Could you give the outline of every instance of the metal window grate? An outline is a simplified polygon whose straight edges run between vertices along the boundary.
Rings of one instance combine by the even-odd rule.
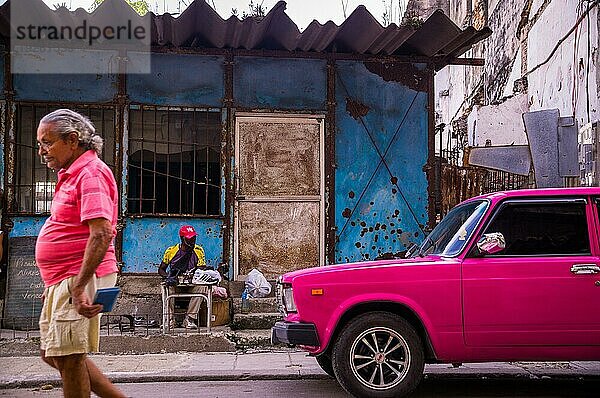
[[[194,108],[143,106],[135,106],[130,107],[129,126],[128,173],[128,214],[175,215],[220,215],[221,175],[221,158],[220,153],[222,124],[220,111]]]
[[[104,149],[101,157],[115,173],[115,110],[109,106],[73,104],[58,104],[54,103],[42,104],[36,104],[18,103],[16,107],[15,161],[14,165],[15,181],[15,208],[11,211],[18,214],[49,214],[57,177],[55,173],[50,170],[39,161],[36,139],[37,127],[41,118],[52,111],[62,108],[68,108],[87,116],[95,126],[96,132],[104,138]]]

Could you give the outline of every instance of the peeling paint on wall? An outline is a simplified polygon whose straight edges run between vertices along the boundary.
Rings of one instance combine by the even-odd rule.
[[[520,41],[516,34],[521,18],[521,12],[527,0],[506,0],[498,3],[487,22],[493,33],[487,40],[485,55],[486,62],[484,68],[485,75],[489,77],[486,81],[486,97],[487,103],[491,103],[500,99],[510,76],[516,55],[520,46]]]
[[[10,237],[38,236],[41,229],[47,218],[48,217],[12,217],[11,220],[14,224],[10,232]]]
[[[368,107],[369,112],[363,116],[353,115],[347,111],[347,107],[338,107],[336,115],[337,126],[336,135],[336,210],[337,241],[335,252],[335,262],[348,262],[374,259],[390,253],[401,253],[413,242],[420,242],[422,238],[421,227],[427,222],[427,181],[423,168],[427,160],[427,95],[396,82],[392,83],[368,69],[362,62],[340,61],[337,65],[336,101],[340,104],[349,99]],[[384,166],[378,153],[387,153]]]
[[[258,269],[269,278],[277,277],[283,273],[319,265],[319,221],[320,211],[318,202],[309,203],[295,202],[263,203],[243,202],[240,206],[240,246],[239,253],[240,275],[246,275],[254,268]]]
[[[369,108],[363,104],[359,102],[347,97],[346,100],[346,110],[354,119],[358,120],[362,117],[367,115],[369,111]]]
[[[424,73],[425,68],[425,64],[401,63],[391,63],[369,62],[365,62],[366,68],[371,72],[376,74],[381,77],[386,81],[390,81],[399,83],[413,90],[423,92],[427,91],[427,77]]]

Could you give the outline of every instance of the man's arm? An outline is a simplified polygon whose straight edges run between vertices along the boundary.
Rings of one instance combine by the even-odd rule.
[[[75,279],[75,282],[71,292],[71,296],[78,313],[87,317],[91,318],[100,313],[102,309],[102,305],[93,305],[90,299],[85,292],[86,286],[92,279],[97,267],[103,259],[110,244],[113,238],[113,232],[111,223],[107,219],[101,218],[95,218],[87,221],[90,231],[90,235],[87,242],[81,268],[79,273]]]
[[[168,266],[163,260],[159,266],[158,273],[161,277],[166,278],[168,275],[166,270]]]

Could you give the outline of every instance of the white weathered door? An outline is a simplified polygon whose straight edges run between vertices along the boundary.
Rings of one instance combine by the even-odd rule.
[[[236,196],[235,200],[234,263],[236,279],[243,279],[254,267],[271,279],[289,271],[320,265],[324,260],[324,237],[323,118],[319,116],[258,114],[237,114],[236,119],[235,158]]]

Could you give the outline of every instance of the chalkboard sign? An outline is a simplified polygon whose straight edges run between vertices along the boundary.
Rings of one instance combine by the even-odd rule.
[[[43,293],[44,287],[38,268],[35,262],[35,247],[37,237],[32,236],[18,237],[9,238],[8,249],[9,249],[6,298],[4,309],[4,328],[13,328],[19,330],[31,330],[38,329],[38,321],[42,306],[41,298]]]

